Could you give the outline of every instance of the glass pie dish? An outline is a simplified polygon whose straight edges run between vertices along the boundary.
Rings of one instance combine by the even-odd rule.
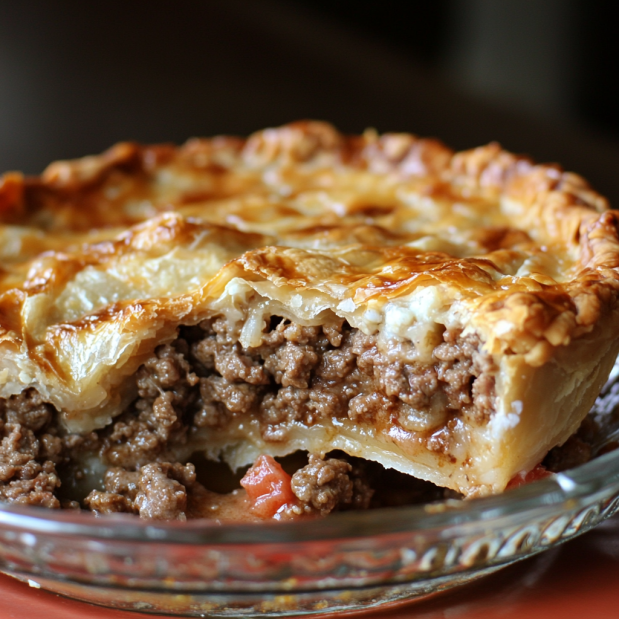
[[[172,615],[203,617],[281,616],[359,610],[421,598],[473,580],[586,532],[619,509],[619,450],[611,450],[576,468],[495,496],[467,501],[449,500],[417,506],[342,513],[311,521],[246,524],[220,524],[202,519],[181,523],[144,521],[125,515],[96,518],[89,514],[0,504],[0,571],[62,595],[114,608]],[[601,429],[597,449],[602,452],[612,447],[619,434],[616,405],[619,394],[619,368],[617,364],[593,411]]]

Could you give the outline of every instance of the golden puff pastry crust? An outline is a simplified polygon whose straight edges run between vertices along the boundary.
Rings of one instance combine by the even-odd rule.
[[[36,179],[9,172],[0,179],[0,397],[6,398],[32,387],[57,409],[66,429],[83,433],[106,426],[136,398],[135,373],[158,346],[175,341],[179,328],[223,316],[237,350],[252,351],[263,345],[273,316],[303,327],[334,326],[354,334],[348,378],[365,363],[364,385],[349,378],[342,406],[305,419],[290,419],[285,433],[270,434],[252,411],[233,411],[226,423],[194,432],[180,459],[198,449],[242,467],[262,452],[280,456],[301,448],[317,454],[339,449],[473,496],[502,490],[513,476],[538,464],[551,447],[562,443],[577,429],[607,377],[619,349],[619,253],[618,214],[577,175],[503,151],[496,143],[456,154],[437,141],[403,134],[344,136],[324,122],[301,122],[258,132],[245,140],[227,137],[191,140],[181,147],[120,144],[101,155],[52,164]],[[274,370],[272,389],[307,389],[320,383],[327,394],[334,380],[320,379],[320,361],[303,379],[285,385]],[[381,398],[383,413],[365,414],[369,396]]]

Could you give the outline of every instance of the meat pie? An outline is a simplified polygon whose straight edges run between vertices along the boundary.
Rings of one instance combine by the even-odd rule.
[[[128,511],[155,518],[185,518],[198,487],[191,457],[199,453],[239,469],[264,458],[309,451],[309,465],[294,480],[300,507],[293,513],[370,504],[371,490],[351,472],[357,457],[471,497],[504,491],[511,479],[535,468],[550,450],[574,435],[608,376],[619,349],[619,259],[618,216],[580,176],[503,151],[496,143],[456,154],[437,141],[403,134],[344,136],[326,123],[303,122],[258,132],[246,140],[226,137],[192,140],[180,147],[119,144],[100,156],[53,164],[37,179],[10,172],[0,179],[0,432],[0,497],[9,500],[53,507],[63,504],[57,488],[77,483],[90,495],[83,505],[102,511]],[[323,457],[337,450],[341,463]]]

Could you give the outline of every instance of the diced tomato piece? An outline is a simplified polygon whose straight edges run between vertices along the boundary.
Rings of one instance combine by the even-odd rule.
[[[283,506],[296,502],[296,498],[291,488],[291,478],[270,455],[261,455],[247,472],[240,482],[245,489],[252,504],[252,511],[257,515],[263,518],[273,517]]]
[[[507,485],[506,490],[517,488],[523,485],[546,478],[552,475],[545,467],[539,464],[528,472],[521,472],[514,476]]]

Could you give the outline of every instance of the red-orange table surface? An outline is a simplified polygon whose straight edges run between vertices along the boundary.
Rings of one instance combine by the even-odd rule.
[[[430,599],[381,610],[351,615],[371,619],[444,619],[448,618],[469,619],[488,619],[498,617],[502,619],[580,619],[584,618],[615,619],[619,617],[619,515],[582,537],[533,558],[511,566],[489,577]],[[39,589],[34,589],[7,576],[0,575],[0,619],[85,619],[146,619],[154,615],[107,609],[63,598]]]

